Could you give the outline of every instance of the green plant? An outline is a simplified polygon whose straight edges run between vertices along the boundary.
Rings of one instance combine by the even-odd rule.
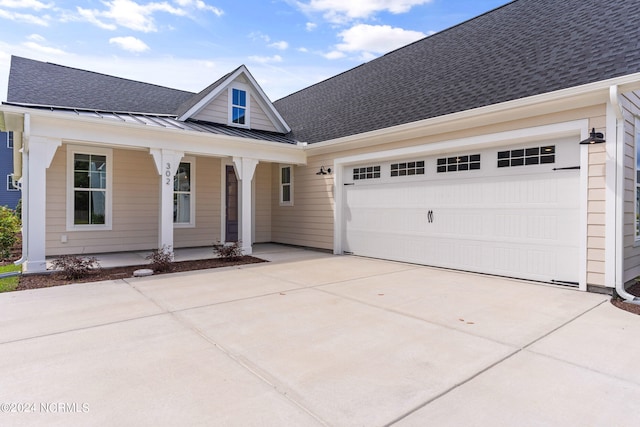
[[[236,260],[244,255],[243,254],[240,241],[224,244],[219,241],[213,244],[213,251],[215,255],[224,260],[231,261]]]
[[[76,280],[85,277],[93,270],[102,268],[101,267],[98,261],[95,257],[82,257],[70,255],[64,255],[52,261],[52,266],[60,270],[66,279],[71,280]]]
[[[0,206],[0,257],[3,259],[9,257],[11,249],[17,240],[17,234],[20,230],[20,221],[13,210],[3,206]]]
[[[17,287],[19,283],[20,278],[19,274],[18,275],[0,278],[0,293],[14,291]],[[14,272],[20,272],[22,267],[18,265],[12,263],[0,267],[0,274]]]
[[[171,250],[171,246],[163,245],[162,248],[157,249],[153,250],[150,255],[145,258],[150,261],[150,265],[154,272],[167,272],[172,271],[173,267],[173,253]]]

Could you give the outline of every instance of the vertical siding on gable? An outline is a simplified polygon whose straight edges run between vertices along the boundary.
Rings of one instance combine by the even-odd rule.
[[[621,98],[625,122],[624,125],[624,165],[625,169],[624,178],[624,267],[623,279],[625,283],[640,276],[640,242],[636,243],[635,226],[636,177],[635,134],[637,130],[635,127],[635,117],[640,115],[640,92],[632,92],[621,95]]]
[[[268,163],[259,163],[256,168],[254,177],[255,203],[255,225],[254,242],[258,243],[270,242],[272,240],[271,233],[271,226],[272,216],[271,212],[272,200],[272,164]]]
[[[216,123],[227,124],[228,122],[228,90],[223,90],[215,99],[193,117],[194,119]]]
[[[79,254],[136,250],[156,248],[158,239],[158,221],[159,177],[151,156],[148,152],[140,151],[113,149],[113,213],[112,230],[104,231],[66,231],[66,143],[56,151],[51,167],[47,171],[47,210],[46,255]],[[67,243],[61,243],[62,235],[67,235]]]
[[[174,248],[188,247],[210,246],[217,241],[221,240],[221,170],[221,163],[219,158],[196,157],[195,203],[196,207],[195,227],[189,228],[174,228]]]

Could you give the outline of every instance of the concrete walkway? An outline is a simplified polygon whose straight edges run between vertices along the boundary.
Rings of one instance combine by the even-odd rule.
[[[349,426],[636,426],[640,424],[640,338],[640,317],[618,310],[604,296],[536,284],[390,262],[271,246],[263,251],[272,263],[0,294],[0,425],[119,426],[311,426],[316,425]]]

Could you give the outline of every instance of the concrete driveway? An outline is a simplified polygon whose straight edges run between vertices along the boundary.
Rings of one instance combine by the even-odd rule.
[[[640,424],[640,318],[612,307],[605,296],[529,283],[378,260],[301,251],[294,256],[272,255],[276,263],[0,294],[0,425],[123,426],[229,425],[234,426],[372,426],[392,424],[402,426],[636,426]]]

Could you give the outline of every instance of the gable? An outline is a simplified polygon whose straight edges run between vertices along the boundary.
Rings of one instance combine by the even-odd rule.
[[[219,92],[218,96],[214,98],[200,110],[190,118],[196,120],[222,124],[228,124],[230,103],[230,91],[234,88],[240,88],[248,91],[249,95],[249,100],[248,104],[249,108],[250,125],[249,128],[259,130],[275,132],[279,131],[263,108],[255,95],[251,92],[248,80],[241,75],[229,84],[228,88]]]
[[[248,71],[245,66],[241,66],[233,72],[225,76],[196,95],[192,99],[181,106],[178,112],[178,119],[182,121],[193,120],[273,132],[286,133],[290,131],[289,127],[263,91]],[[243,105],[235,105],[232,95],[234,90],[242,92]],[[241,110],[243,115],[242,121],[234,121],[234,107]]]

